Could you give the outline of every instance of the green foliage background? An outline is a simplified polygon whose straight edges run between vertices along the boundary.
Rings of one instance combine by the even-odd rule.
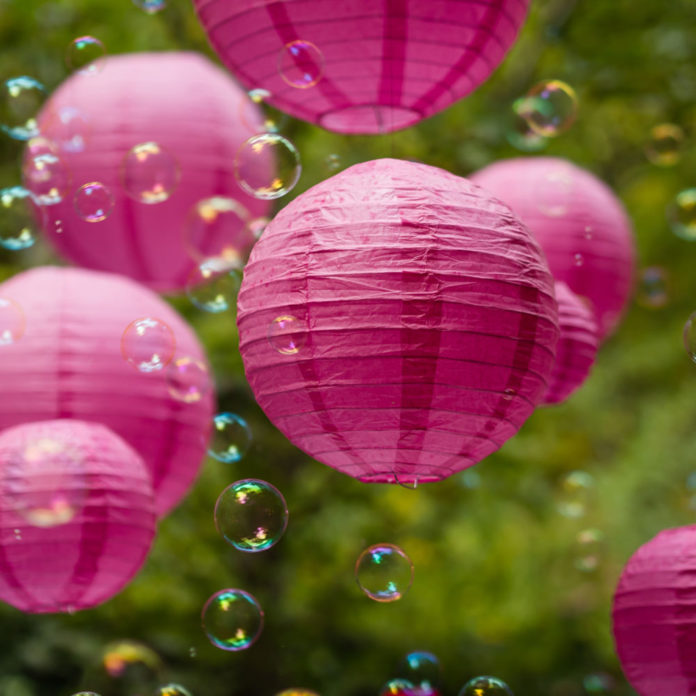
[[[663,209],[679,190],[696,185],[696,4],[691,0],[640,2],[630,0],[533,0],[531,15],[514,50],[492,79],[471,97],[413,129],[385,137],[343,137],[294,121],[286,128],[301,152],[305,171],[293,196],[329,175],[324,159],[337,153],[343,166],[384,155],[423,160],[463,175],[496,159],[519,155],[506,141],[511,102],[539,79],[559,78],[576,87],[580,102],[579,120],[568,133],[549,143],[546,153],[569,158],[605,179],[624,201],[635,223],[641,265],[662,265],[671,274],[670,304],[657,312],[632,306],[617,334],[605,343],[591,379],[567,405],[537,411],[514,439],[469,474],[415,490],[360,484],[308,459],[274,430],[255,403],[243,377],[233,316],[205,316],[175,298],[208,347],[218,383],[220,407],[245,415],[256,434],[250,454],[237,466],[208,461],[192,495],[160,525],[157,540],[144,570],[123,593],[100,608],[70,616],[26,616],[7,606],[0,607],[0,695],[5,696],[67,696],[85,687],[106,696],[150,696],[107,680],[99,663],[106,644],[122,639],[138,640],[154,649],[164,661],[158,680],[181,682],[197,696],[271,696],[283,687],[304,685],[326,696],[375,695],[407,650],[430,649],[442,659],[446,694],[454,694],[471,675],[491,673],[507,680],[517,695],[581,696],[585,676],[601,672],[614,678],[613,694],[629,694],[613,652],[609,618],[611,595],[623,563],[635,549],[661,529],[694,520],[685,478],[696,469],[696,371],[681,347],[682,324],[695,305],[694,246],[671,235]],[[0,0],[0,79],[28,73],[52,88],[67,76],[63,56],[72,38],[89,33],[102,39],[111,53],[172,49],[198,50],[212,56],[188,0],[172,0],[159,16],[147,16],[128,0]],[[266,478],[285,492],[291,512],[289,532],[273,550],[252,557],[233,551],[215,532],[212,513],[216,496],[230,481],[247,476]],[[200,608],[210,593],[230,585],[245,588],[258,596],[266,612],[266,629],[253,649],[240,654],[227,654],[208,645],[200,629]],[[415,560],[416,578],[408,597],[392,605],[378,605],[363,597],[353,579],[353,565],[362,548],[382,540],[400,544]],[[652,126],[662,122],[679,123],[687,132],[687,147],[679,165],[666,170],[650,164],[643,153]],[[575,469],[590,472],[595,481],[585,517],[573,521],[557,513],[562,477]],[[577,570],[577,532],[596,527],[606,534],[599,567],[592,573]],[[41,244],[30,252],[0,255],[0,273],[4,278],[32,265],[54,261],[49,250]],[[0,140],[0,187],[18,183],[19,144]]]

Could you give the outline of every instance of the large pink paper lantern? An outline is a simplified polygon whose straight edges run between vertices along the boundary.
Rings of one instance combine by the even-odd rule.
[[[600,339],[615,328],[628,302],[632,287],[635,262],[635,247],[631,224],[621,203],[612,191],[592,174],[563,159],[546,157],[512,159],[495,163],[472,175],[471,179],[508,204],[531,230],[543,249],[555,278],[566,283],[575,294],[588,298],[594,308]]]
[[[12,299],[23,311],[26,325],[24,335],[12,344],[0,346],[0,382],[3,386],[3,396],[0,400],[0,430],[22,423],[69,418],[101,423],[122,437],[142,456],[152,475],[157,513],[163,514],[176,504],[187,491],[198,473],[205,451],[213,411],[212,396],[209,382],[197,401],[189,402],[172,396],[171,367],[147,373],[140,371],[124,359],[121,343],[124,331],[132,321],[148,317],[160,320],[170,328],[176,341],[175,355],[206,363],[204,351],[191,329],[173,309],[150,290],[122,276],[78,269],[43,267],[21,273],[0,285],[0,298]]]
[[[46,233],[59,252],[71,261],[84,267],[127,275],[162,292],[181,289],[200,258],[219,253],[221,244],[232,239],[239,247],[250,247],[254,236],[239,223],[238,232],[232,224],[222,240],[212,226],[186,226],[197,202],[217,196],[234,198],[242,207],[248,220],[268,214],[270,204],[244,193],[234,177],[234,158],[241,145],[257,132],[262,122],[258,108],[225,72],[196,53],[124,54],[103,59],[95,73],[75,74],[59,87],[43,109],[38,122],[43,136],[53,143],[67,173],[54,176],[57,184],[69,177],[69,185],[60,203],[46,206]],[[163,151],[161,171],[147,164],[131,166],[133,180],[142,174],[143,186],[164,187],[163,196],[150,196],[151,201],[164,196],[179,175],[180,179],[168,199],[150,205],[124,191],[125,157],[135,146],[154,141]],[[113,208],[109,215],[108,193],[92,196],[104,200],[103,218],[89,207],[93,205],[78,189],[94,181],[104,185],[113,198]]]
[[[90,608],[104,602],[122,589],[139,570],[146,557],[155,533],[155,517],[152,486],[148,470],[140,456],[118,436],[102,425],[71,420],[57,420],[16,426],[0,433],[0,599],[23,611],[34,613],[61,612]]]
[[[558,326],[552,279],[540,250],[530,233],[506,206],[466,180],[427,165],[387,159],[358,164],[302,194],[278,214],[255,247],[246,268],[238,303],[240,347],[248,379],[257,400],[272,422],[297,446],[323,463],[366,482],[422,482],[442,479],[481,460],[514,435],[544,394],[553,365]]]
[[[481,85],[501,62],[512,45],[525,18],[529,0],[391,0],[382,3],[368,0],[296,0],[290,3],[273,0],[193,0],[199,16],[214,48],[231,71],[249,88],[262,88],[270,92],[269,102],[292,115],[341,133],[378,133],[402,129],[443,110]]]
[[[614,596],[613,613],[613,630],[617,652],[626,677],[635,690],[642,696],[664,693],[673,696],[690,696],[696,692],[696,664],[694,660],[694,649],[696,645],[696,609],[693,599],[696,594],[696,526],[686,526],[662,531],[633,555],[624,569]]]
[[[582,385],[588,376],[596,357],[598,347],[597,326],[591,309],[562,282],[556,282],[560,336],[557,347],[555,363],[548,388],[543,400],[544,404],[556,404],[564,401]]]

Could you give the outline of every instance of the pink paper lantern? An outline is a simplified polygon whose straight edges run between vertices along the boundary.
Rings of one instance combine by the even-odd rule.
[[[558,326],[552,279],[536,241],[508,208],[466,180],[426,165],[386,159],[358,164],[306,191],[278,214],[255,247],[246,268],[238,303],[240,347],[249,383],[267,416],[293,443],[317,460],[365,482],[422,482],[442,479],[481,460],[514,435],[544,394],[553,365]]]
[[[597,328],[593,313],[589,307],[562,282],[556,282],[556,290],[560,335],[556,352],[556,358],[548,389],[543,399],[544,404],[556,404],[564,401],[582,385],[588,376],[596,357],[598,346]]]
[[[689,696],[696,691],[696,665],[693,658],[696,641],[696,613],[693,598],[696,594],[696,526],[686,526],[663,531],[636,551],[625,567],[615,593],[613,607],[613,630],[616,648],[626,678],[641,696],[651,696],[661,692],[673,696]]]
[[[34,613],[64,612],[94,607],[115,595],[131,580],[143,564],[155,534],[155,517],[152,486],[148,470],[140,456],[118,436],[102,425],[72,420],[57,420],[16,426],[0,433],[0,599],[25,612]]]
[[[59,188],[68,184],[60,203],[45,206],[47,236],[62,255],[80,266],[127,275],[162,292],[183,289],[191,272],[203,257],[217,255],[229,241],[247,253],[254,241],[252,233],[231,214],[223,231],[211,225],[188,226],[194,205],[217,195],[237,200],[247,221],[268,214],[270,204],[244,193],[234,177],[234,158],[241,145],[259,130],[262,119],[257,107],[226,73],[197,53],[138,53],[101,59],[96,74],[75,74],[62,84],[43,108],[39,121],[42,137],[50,140],[64,167],[52,177]],[[150,142],[158,144],[165,153],[147,163],[126,165],[126,156],[135,146]],[[170,198],[151,205],[125,193],[124,186],[134,194],[151,191],[150,200],[160,200],[173,187]],[[78,190],[93,181],[103,184],[107,190],[87,196]],[[25,163],[25,183],[31,191],[44,185],[40,175],[27,180]]]
[[[508,204],[531,230],[543,249],[555,279],[565,282],[575,294],[588,298],[594,309],[600,338],[604,337],[615,328],[628,302],[632,288],[635,263],[635,247],[631,224],[621,203],[610,189],[592,174],[563,159],[546,157],[512,159],[495,163],[472,175],[471,179]]]
[[[204,455],[213,412],[210,378],[206,373],[199,399],[192,402],[173,396],[172,387],[178,387],[173,365],[147,373],[140,371],[124,359],[121,346],[124,331],[132,321],[148,317],[158,319],[170,328],[175,340],[175,355],[206,363],[204,351],[191,329],[172,308],[151,291],[122,276],[78,269],[43,267],[21,273],[0,285],[0,298],[11,299],[24,312],[25,334],[13,343],[0,346],[0,382],[3,386],[3,397],[0,401],[0,430],[23,423],[68,418],[101,423],[122,437],[144,460],[152,475],[156,509],[160,516],[173,507],[189,489],[197,474]]]
[[[378,133],[403,129],[439,112],[473,91],[491,75],[513,44],[526,15],[529,0],[393,0],[377,3],[366,0],[301,0],[290,3],[271,0],[193,0],[199,17],[214,48],[228,67],[248,88],[262,88],[270,92],[269,102],[292,115],[341,133]]]

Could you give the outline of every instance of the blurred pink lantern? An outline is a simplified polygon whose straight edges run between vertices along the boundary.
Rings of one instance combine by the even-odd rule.
[[[238,303],[240,347],[250,385],[267,416],[298,447],[325,464],[366,482],[422,482],[442,479],[481,460],[513,436],[543,396],[553,365],[558,326],[552,279],[536,241],[506,206],[466,180],[427,165],[385,159],[358,164],[304,192],[277,215],[255,247],[246,268]]]
[[[625,676],[635,690],[642,696],[664,693],[673,696],[690,696],[696,692],[696,665],[693,658],[696,641],[696,611],[693,599],[696,594],[696,526],[686,526],[663,531],[636,551],[625,567],[614,596],[613,613],[613,630],[616,648]]]
[[[629,300],[633,282],[635,251],[631,224],[621,203],[612,191],[592,174],[565,160],[547,157],[512,159],[495,163],[472,175],[471,179],[508,204],[532,231],[545,253],[555,279],[566,283],[574,293],[589,300],[594,310],[600,339],[604,337],[614,329]]]
[[[155,533],[155,517],[152,486],[147,468],[139,455],[119,437],[102,425],[72,420],[56,420],[21,425],[3,431],[0,435],[0,599],[23,611],[33,613],[64,612],[94,607],[112,597],[130,581],[144,562]]]
[[[269,93],[269,102],[292,115],[341,133],[378,133],[403,129],[439,112],[481,85],[501,62],[512,45],[525,18],[529,0],[391,0],[380,3],[363,0],[340,2],[333,0],[303,0],[291,3],[272,0],[193,0],[210,41],[227,66],[249,88],[262,88]]]
[[[263,119],[257,107],[226,73],[198,54],[184,53],[123,54],[102,59],[97,74],[77,73],[64,82],[46,104],[39,119],[42,137],[29,143],[24,164],[25,185],[48,203],[46,233],[59,252],[76,264],[93,269],[122,273],[163,292],[181,289],[198,262],[232,247],[244,257],[255,240],[247,225],[252,219],[269,214],[269,203],[245,194],[234,177],[234,158],[241,145],[258,131]],[[209,204],[212,198],[222,202],[222,208]],[[271,167],[268,157],[257,166]]]
[[[597,327],[591,309],[562,282],[556,282],[556,289],[560,334],[559,342],[557,346],[555,363],[548,388],[543,400],[544,404],[555,404],[564,401],[583,384],[588,375],[595,360],[598,348]]]
[[[192,330],[174,310],[151,291],[122,276],[78,269],[43,267],[22,273],[0,285],[0,298],[13,302],[23,312],[24,335],[0,347],[0,381],[3,385],[3,397],[0,401],[0,430],[23,423],[68,418],[101,423],[117,433],[141,455],[152,475],[157,513],[164,514],[180,500],[195,479],[204,456],[213,410],[209,373],[197,400],[189,399],[188,386],[182,396],[175,355],[206,363],[204,352]]]

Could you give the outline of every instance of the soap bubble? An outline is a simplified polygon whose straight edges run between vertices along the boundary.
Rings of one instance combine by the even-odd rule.
[[[51,110],[48,116],[49,126],[46,130],[51,133],[52,140],[61,152],[76,153],[84,151],[89,136],[91,132],[91,125],[87,116],[77,108],[65,105],[56,111]]]
[[[98,72],[101,67],[100,59],[105,56],[106,50],[102,42],[98,39],[92,36],[83,36],[75,39],[71,42],[66,55],[66,60],[67,66],[70,70],[79,72],[85,74],[92,74]]]
[[[95,692],[91,691],[81,691],[76,693],[72,695],[74,696],[98,696],[100,695]]]
[[[121,347],[123,358],[136,369],[147,373],[161,370],[169,364],[174,356],[176,341],[172,330],[165,322],[149,316],[132,321],[126,328],[121,340]]]
[[[696,187],[684,190],[677,194],[676,199],[667,207],[667,218],[673,232],[679,237],[688,241],[692,241],[696,240]]]
[[[134,4],[148,14],[154,14],[162,10],[166,7],[166,0],[133,0]]]
[[[567,213],[574,191],[574,180],[571,171],[564,167],[557,167],[545,173],[538,185],[535,197],[539,211],[547,217],[562,217]]]
[[[392,544],[376,544],[363,551],[356,562],[355,571],[356,580],[360,588],[369,598],[379,602],[391,602],[401,599],[409,590],[413,581],[414,569],[412,561],[402,549]]]
[[[219,313],[230,309],[234,303],[234,298],[241,284],[240,263],[238,259],[229,259],[221,257],[206,259],[191,271],[187,280],[186,291],[188,298],[198,308],[209,313]]]
[[[268,482],[255,479],[244,479],[236,482],[227,487],[220,495],[217,500],[214,513],[216,528],[226,541],[239,550],[253,553],[267,550],[276,544],[285,532],[288,522],[288,510],[286,502],[280,491]]]
[[[108,218],[112,213],[114,206],[114,198],[109,188],[100,182],[90,182],[82,186],[75,192],[74,201],[74,206],[77,213],[80,218],[87,222],[99,222]]]
[[[583,471],[574,471],[563,477],[561,495],[557,503],[557,509],[560,514],[569,518],[579,518],[585,515],[587,506],[594,488],[594,479],[591,474]]]
[[[659,166],[666,167],[675,165],[680,160],[684,139],[684,131],[678,126],[673,124],[665,123],[656,126],[651,129],[649,142],[646,147],[645,151],[647,157],[650,162]]]
[[[47,95],[47,90],[42,84],[33,78],[26,76],[22,76],[9,79],[3,83],[0,92],[0,129],[12,138],[18,140],[27,140],[40,134],[36,117]]]
[[[416,696],[416,691],[414,685],[406,679],[390,679],[382,688],[379,693],[379,696]]]
[[[306,689],[302,688],[290,688],[277,693],[276,696],[320,696],[316,692]]]
[[[333,153],[326,156],[325,161],[325,166],[328,172],[333,173],[337,172],[342,166],[341,160],[338,154]]]
[[[157,204],[166,201],[178,186],[181,174],[179,164],[173,155],[157,142],[145,142],[135,146],[125,155],[121,169],[121,177],[124,190],[133,199],[145,204]]]
[[[41,222],[37,224],[37,220],[45,222],[45,210],[36,204],[35,199],[25,187],[16,186],[0,190],[0,245],[6,249],[14,251],[26,249],[34,245]]]
[[[465,684],[459,692],[459,696],[514,696],[508,685],[503,681],[495,677],[487,676],[479,676],[473,678]]]
[[[323,75],[324,67],[324,59],[320,50],[312,42],[299,39],[286,44],[279,54],[278,69],[283,80],[292,87],[303,89],[310,88],[317,84]]]
[[[13,300],[6,297],[0,297],[0,347],[10,345],[16,343],[24,334],[26,323],[25,315],[21,307]]]
[[[539,83],[530,89],[523,99],[516,101],[516,113],[526,120],[532,130],[543,137],[554,137],[569,129],[575,120],[578,106],[576,94],[570,86],[559,80],[548,80]]]
[[[202,361],[186,356],[177,359],[170,364],[167,371],[167,377],[169,393],[174,399],[187,403],[194,403],[199,401],[211,391],[211,380],[207,366]]]
[[[264,614],[258,602],[251,594],[239,589],[224,589],[211,596],[203,607],[202,616],[203,629],[211,643],[218,648],[229,651],[237,651],[248,649],[258,638],[263,628]]]
[[[580,267],[584,265],[584,256],[580,253],[575,253],[573,258],[574,260],[574,264],[576,267]]]
[[[43,137],[38,136],[28,141],[22,168],[23,180],[25,186],[31,193],[36,204],[44,206],[60,203],[68,191],[70,184],[70,175],[68,169],[58,155],[55,144]]]
[[[525,101],[524,97],[513,102],[512,111],[511,122],[506,134],[508,142],[515,148],[524,152],[537,152],[544,149],[548,143],[548,139],[533,130],[527,121],[520,113],[523,108]]]
[[[651,309],[658,309],[665,306],[669,300],[668,274],[662,267],[647,267],[641,271],[639,279],[639,285],[636,300],[641,306]]]
[[[696,312],[693,312],[686,321],[683,331],[683,340],[686,351],[692,361],[696,362]]]
[[[192,696],[191,692],[184,687],[178,684],[168,684],[158,688],[156,696]]]
[[[601,673],[593,673],[586,675],[583,679],[583,687],[588,694],[608,694],[614,689],[615,681],[611,675],[599,672]]]
[[[257,240],[261,237],[269,223],[270,223],[270,219],[262,216],[251,220],[248,224],[248,228],[254,239]]]
[[[261,88],[257,88],[248,91],[248,99],[243,100],[241,104],[241,118],[244,125],[250,130],[257,133],[278,133],[287,123],[288,118],[286,114],[268,105],[268,101],[272,95],[268,90]],[[257,110],[262,111],[263,119],[260,124],[257,117]]]
[[[233,463],[241,460],[249,449],[252,438],[251,429],[243,418],[233,413],[225,412],[216,415],[213,420],[213,426],[212,439],[208,448],[208,454],[219,461],[226,463]]]
[[[442,677],[440,663],[437,657],[432,653],[424,651],[413,651],[407,655],[402,662],[398,671],[399,675],[406,678],[416,687],[420,690],[425,690],[439,685]]]
[[[293,143],[278,133],[262,133],[247,140],[239,149],[234,160],[234,170],[236,179],[242,189],[256,198],[268,200],[282,197],[294,188],[301,174],[301,167],[299,154]]]
[[[599,566],[604,539],[604,535],[602,531],[595,528],[581,530],[576,536],[576,550],[577,556],[575,560],[575,567],[582,572],[590,572],[595,570]]]
[[[275,318],[271,323],[268,330],[268,340],[273,349],[282,355],[288,356],[297,354],[305,344],[306,338],[306,329],[305,324],[292,315],[285,314]]]
[[[162,663],[160,657],[150,648],[145,645],[132,641],[126,640],[108,644],[102,656],[102,665],[105,672],[112,681],[113,691],[130,696],[149,696],[155,692],[157,686],[161,681],[160,674],[162,670]]]

